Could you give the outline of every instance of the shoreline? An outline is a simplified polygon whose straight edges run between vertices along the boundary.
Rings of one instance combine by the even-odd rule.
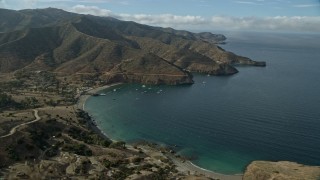
[[[80,109],[86,112],[84,107],[87,100],[91,95],[89,94],[93,94],[98,93],[98,92],[112,87],[123,84],[124,83],[116,83],[112,84],[106,85],[100,87],[94,88],[84,92],[86,94],[79,95],[77,103],[74,105],[76,109]],[[106,138],[112,141],[115,141],[110,137],[107,134],[101,130],[97,124],[97,123],[92,121],[93,125],[90,123],[89,122],[89,127],[95,132],[101,136]]]
[[[206,177],[213,178],[217,178],[223,180],[242,180],[243,174],[238,174],[230,175],[218,173],[198,166],[194,164],[190,161],[183,161],[173,155],[165,155],[169,158],[170,158],[177,167],[177,171],[178,170],[185,173],[185,174],[194,175],[203,175]],[[124,84],[122,83],[113,83],[115,84],[111,84],[91,89],[87,91],[84,92],[87,94],[80,95],[78,100],[76,104],[75,105],[76,108],[85,111],[84,107],[87,100],[91,95],[88,94],[94,94],[100,91],[119,85]],[[102,131],[95,122],[92,122],[96,124],[97,125],[90,125],[91,128],[97,133],[112,141],[114,141],[114,140],[110,138],[107,134]],[[155,151],[157,151],[156,148]]]
[[[94,88],[84,92],[87,93],[82,95],[81,94],[79,95],[77,103],[75,105],[77,109],[81,109],[81,110],[85,111],[85,108],[84,107],[87,100],[91,95],[88,94],[94,94],[98,92],[115,86],[123,84],[124,83],[115,83],[113,84],[105,85],[100,87]]]

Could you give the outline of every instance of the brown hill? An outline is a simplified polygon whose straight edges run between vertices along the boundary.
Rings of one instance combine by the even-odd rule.
[[[23,69],[31,71],[38,71],[45,70],[72,75],[78,73],[93,73],[102,74],[105,79],[111,81],[124,81],[157,84],[161,83],[170,84],[177,84],[192,83],[191,75],[186,71],[206,73],[216,75],[230,75],[238,72],[232,65],[236,64],[253,65],[265,65],[265,63],[259,63],[223,50],[215,44],[225,39],[224,35],[216,35],[209,33],[193,33],[185,31],[179,31],[167,28],[162,28],[143,25],[133,22],[127,22],[108,17],[99,17],[88,15],[80,15],[53,8],[29,10],[16,11],[0,9],[1,20],[0,33],[0,73],[12,72]]]

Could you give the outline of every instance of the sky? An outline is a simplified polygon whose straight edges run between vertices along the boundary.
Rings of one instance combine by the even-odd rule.
[[[53,7],[63,9],[71,12],[101,16],[111,16],[122,20],[133,21],[154,26],[169,27],[194,31],[234,30],[247,31],[270,31],[293,32],[305,32],[320,33],[320,0],[0,0],[0,7],[2,8],[18,10],[23,9],[40,8]]]

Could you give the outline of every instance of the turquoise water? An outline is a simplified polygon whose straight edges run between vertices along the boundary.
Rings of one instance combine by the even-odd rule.
[[[313,165],[320,165],[320,65],[320,43],[316,41],[320,39],[320,35],[226,33],[228,37],[228,43],[223,48],[256,60],[267,61],[267,67],[238,67],[240,73],[226,77],[219,77],[200,75],[195,75],[194,79],[196,84],[187,86],[144,86],[136,84],[128,84],[105,90],[106,96],[92,97],[88,99],[85,108],[98,122],[100,128],[113,139],[131,142],[143,139],[172,146],[176,145],[176,150],[180,153],[191,158],[193,163],[201,167],[218,172],[228,174],[242,173],[246,165],[253,160],[288,160]]]

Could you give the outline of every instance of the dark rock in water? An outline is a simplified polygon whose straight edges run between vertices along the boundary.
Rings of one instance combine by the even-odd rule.
[[[254,66],[258,66],[265,67],[266,66],[266,62],[260,61],[256,61],[254,64]]]

